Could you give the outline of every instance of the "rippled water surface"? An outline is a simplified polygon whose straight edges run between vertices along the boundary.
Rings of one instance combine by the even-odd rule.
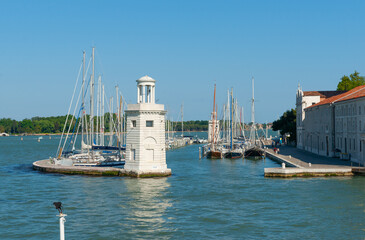
[[[110,177],[95,177],[46,174],[31,170],[32,162],[55,155],[59,138],[55,137],[50,138],[46,137],[38,143],[36,137],[28,136],[22,142],[19,137],[0,137],[0,239],[59,239],[59,233],[57,212],[52,203],[59,200],[63,203],[67,221],[65,225],[67,239],[365,239],[365,177],[288,179],[270,179],[263,176],[265,167],[275,167],[279,165],[269,160],[256,161],[244,160],[198,160],[198,146],[195,145],[167,152],[167,164],[174,174],[167,178],[141,179]]]

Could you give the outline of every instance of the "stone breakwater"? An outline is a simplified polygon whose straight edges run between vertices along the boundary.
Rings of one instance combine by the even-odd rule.
[[[150,177],[165,177],[171,175],[171,168],[164,171],[160,171],[136,172],[127,171],[123,169],[111,167],[96,167],[74,166],[65,166],[52,164],[49,159],[37,161],[33,163],[33,169],[43,172],[50,173],[54,173],[76,175],[104,176],[127,177],[147,178]]]

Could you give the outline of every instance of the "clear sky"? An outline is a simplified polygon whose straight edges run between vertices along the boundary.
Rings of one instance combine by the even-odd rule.
[[[142,1],[1,1],[0,18],[0,118],[7,117],[19,120],[36,116],[66,115],[84,50],[90,58],[92,45],[96,47],[96,71],[102,74],[109,94],[114,94],[114,87],[117,83],[128,103],[136,103],[136,80],[146,74],[156,79],[156,98],[166,106],[174,120],[178,118],[182,101],[184,105],[184,120],[208,120],[212,109],[214,83],[217,83],[217,101],[220,111],[226,98],[227,89],[233,88],[238,101],[245,109],[245,121],[250,120],[251,77],[255,77],[256,122],[269,122],[278,118],[284,111],[295,107],[295,93],[299,82],[305,90],[334,90],[341,77],[357,70],[361,75],[365,75],[365,1],[243,1],[189,1],[185,0],[167,1],[150,0]]]

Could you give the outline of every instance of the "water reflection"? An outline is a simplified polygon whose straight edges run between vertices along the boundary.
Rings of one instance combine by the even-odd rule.
[[[159,178],[157,179],[125,179],[125,184],[129,194],[130,200],[125,207],[129,209],[127,218],[129,222],[133,222],[135,225],[134,232],[140,232],[172,231],[166,228],[166,224],[167,218],[166,213],[167,209],[173,206],[170,198],[166,196],[168,194],[170,185],[165,178]]]

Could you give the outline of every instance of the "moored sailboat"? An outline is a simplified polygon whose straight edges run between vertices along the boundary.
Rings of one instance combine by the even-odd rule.
[[[123,166],[125,162],[123,158],[123,148],[120,140],[122,127],[120,126],[122,117],[120,109],[118,107],[117,123],[118,123],[117,127],[114,123],[110,125],[110,131],[114,128],[117,135],[117,145],[112,145],[112,137],[111,135],[109,145],[105,145],[104,112],[104,100],[105,96],[104,87],[101,83],[101,77],[99,77],[97,103],[97,112],[95,117],[94,114],[94,79],[95,73],[94,66],[95,50],[93,47],[92,56],[92,72],[89,83],[86,85],[90,87],[90,111],[89,120],[85,110],[85,97],[88,88],[85,89],[85,51],[83,55],[83,59],[82,84],[80,94],[77,101],[73,115],[70,115],[70,110],[73,103],[74,95],[72,98],[57,152],[57,157],[52,159],[55,164],[72,166]],[[78,102],[82,95],[82,102],[78,111],[79,115],[76,117],[75,113],[78,107]],[[78,132],[81,127],[81,140],[77,141]],[[111,117],[108,122],[114,122],[113,117]],[[77,78],[74,94],[76,90],[78,81]],[[109,106],[110,114],[112,110],[110,105]],[[64,133],[68,124],[68,130]],[[69,116],[71,116],[70,122],[68,120]],[[81,112],[81,122],[79,117]],[[73,129],[71,133],[71,125]],[[76,145],[78,142],[79,148]]]
[[[252,78],[252,86],[251,115],[251,123],[250,138],[248,143],[248,147],[246,149],[244,153],[244,157],[247,158],[260,159],[264,158],[265,154],[265,152],[261,147],[261,143],[258,138],[257,130],[256,130],[254,101],[254,78]]]
[[[224,154],[224,158],[229,158],[234,159],[241,158],[243,155],[243,149],[235,144],[234,145],[233,138],[233,123],[234,119],[233,108],[234,103],[233,98],[233,89],[231,89],[231,94],[230,101],[231,99],[230,110],[230,128],[229,126],[230,132],[230,145],[229,150],[225,153]]]
[[[216,85],[214,85],[214,93],[213,110],[211,120],[212,121],[211,128],[210,144],[208,146],[208,150],[206,154],[207,158],[210,159],[221,159],[223,156],[222,150],[218,148],[217,144],[218,140],[219,133],[218,132],[219,127],[216,125],[218,124],[217,117],[215,101],[216,95]]]

